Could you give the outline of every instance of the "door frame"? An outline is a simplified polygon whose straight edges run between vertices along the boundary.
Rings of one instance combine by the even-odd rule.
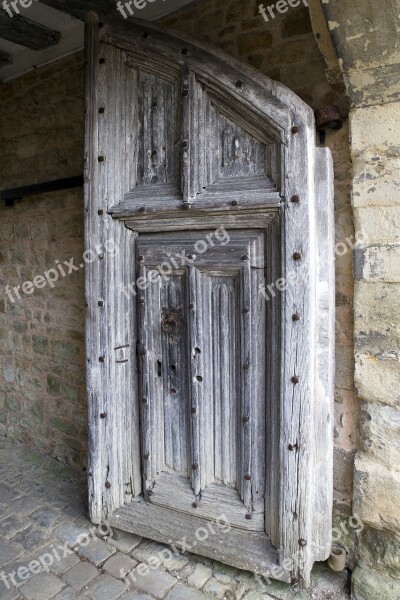
[[[135,142],[130,132],[134,131],[134,84],[126,75],[129,68],[127,52],[142,60],[156,61],[161,55],[179,68],[190,67],[220,94],[227,94],[236,103],[273,129],[279,138],[281,155],[279,223],[280,247],[270,249],[278,255],[284,290],[271,298],[276,345],[270,350],[279,357],[275,367],[279,370],[276,389],[271,390],[269,444],[270,476],[268,483],[266,527],[271,543],[277,550],[277,562],[291,579],[308,585],[313,561],[324,560],[330,555],[332,500],[334,331],[334,261],[333,168],[329,150],[316,148],[314,115],[311,108],[286,87],[269,79],[251,67],[204,43],[196,43],[151,24],[112,18],[100,25],[95,13],[89,13],[86,26],[85,231],[85,250],[96,256],[86,267],[86,344],[89,427],[89,467],[88,471],[90,515],[93,523],[112,522],[117,510],[132,501],[141,491],[138,394],[135,331],[131,324],[137,322],[135,303],[121,291],[130,283],[135,272],[135,233],[123,223],[130,210],[111,211],[135,185],[135,174],[127,157],[132,154]],[[190,182],[183,180],[183,202],[190,201]]]

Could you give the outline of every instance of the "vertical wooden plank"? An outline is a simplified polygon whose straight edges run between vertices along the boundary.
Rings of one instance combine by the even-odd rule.
[[[266,478],[265,510],[266,530],[274,546],[278,547],[280,542],[280,491],[281,461],[276,459],[280,453],[280,419],[281,415],[280,398],[281,346],[281,295],[272,285],[280,278],[281,268],[281,229],[280,218],[276,217],[270,224],[266,233],[266,251],[267,269],[262,288],[258,290],[266,307],[267,334],[266,341],[267,364],[266,369]]]
[[[252,415],[251,424],[252,432],[251,436],[253,441],[252,446],[252,488],[253,508],[259,502],[263,505],[265,497],[265,483],[267,466],[265,461],[266,431],[266,338],[267,334],[266,327],[266,305],[265,300],[260,293],[260,286],[264,284],[265,250],[263,246],[263,256],[256,257],[250,254],[251,314],[251,325],[252,329],[251,336],[253,342],[252,347],[252,364],[251,368],[252,376]]]
[[[93,482],[91,486],[91,514],[93,521],[98,522],[141,491],[138,409],[136,397],[136,374],[135,303],[126,288],[135,278],[134,234],[107,214],[108,202],[113,203],[133,181],[132,167],[127,157],[132,156],[132,120],[131,111],[136,91],[134,87],[135,71],[127,70],[125,52],[106,44],[97,42],[96,56],[92,50],[88,60],[97,78],[88,82],[87,119],[87,163],[91,167],[86,177],[85,214],[86,248],[93,258],[87,266],[86,279],[86,291],[88,308],[87,325],[88,386],[90,434],[90,471]],[[93,48],[93,41],[86,46]],[[113,86],[109,84],[112,76]]]
[[[190,183],[191,147],[192,147],[191,140],[191,76],[189,67],[185,64],[181,69],[181,125],[182,129],[181,134],[181,189],[184,202],[189,202],[191,195]]]
[[[141,370],[140,378],[141,382],[141,416],[142,460],[144,478],[146,491],[150,490],[158,473],[164,468],[164,440],[163,390],[162,379],[158,374],[157,363],[162,360],[161,336],[161,310],[160,299],[161,279],[159,277],[139,293],[139,350]],[[138,277],[143,281],[147,280],[149,273],[143,263],[139,263]]]
[[[314,522],[313,541],[315,545],[315,560],[323,561],[329,556],[331,548],[330,541],[330,532],[332,528],[333,484],[333,438],[334,418],[333,414],[334,398],[335,354],[335,272],[334,255],[335,233],[334,214],[333,169],[332,158],[328,149],[318,148],[316,152],[315,186],[316,208],[317,261],[316,342],[316,354],[315,385],[316,397],[314,422],[315,460],[314,508],[313,513]]]
[[[101,327],[98,300],[101,296],[101,285],[99,265],[98,261],[94,261],[86,266],[85,275],[86,305],[86,347],[87,369],[88,433],[89,454],[88,473],[90,515],[93,522],[100,523],[102,519],[102,514],[103,464],[104,425],[99,416],[103,412],[102,397],[102,379],[99,361],[102,346],[100,336]],[[98,203],[98,180],[98,114],[97,107],[99,56],[98,17],[90,11],[87,15],[85,34],[86,73],[85,92],[85,168],[84,183],[85,205],[85,250],[91,249],[94,243],[100,243],[102,223],[97,217]]]
[[[240,310],[241,314],[240,318],[241,336],[241,414],[240,425],[241,451],[241,467],[239,477],[239,487],[244,505],[250,514],[252,510],[252,446],[253,442],[252,435],[252,420],[255,416],[252,410],[254,380],[253,382],[254,368],[253,341],[252,332],[252,317],[254,313],[252,304],[250,263],[248,259],[241,272],[241,301]]]
[[[292,132],[284,163],[287,170],[287,200],[284,206],[282,224],[283,234],[282,276],[287,283],[283,298],[281,318],[282,328],[281,403],[280,450],[281,455],[280,506],[281,561],[288,559],[292,561],[292,577],[308,586],[313,559],[311,550],[314,477],[313,439],[314,433],[313,414],[315,401],[314,380],[314,344],[309,342],[315,337],[315,266],[316,262],[315,239],[314,156],[315,132],[303,124]],[[300,202],[291,202],[293,195],[299,195]],[[292,318],[295,313],[301,317],[297,321]]]
[[[238,312],[240,303],[238,296],[238,276],[212,277],[212,342],[213,376],[214,430],[215,479],[226,484],[237,485],[238,477],[238,461],[239,455],[238,422],[240,410],[240,394],[238,378],[240,371],[240,343],[238,325]]]
[[[199,495],[214,478],[214,467],[213,394],[212,390],[213,380],[213,369],[211,347],[211,279],[190,264],[187,271],[188,283],[188,337],[189,341],[188,356],[190,363],[189,371],[191,375],[191,407],[191,477],[194,494]]]
[[[198,318],[198,313],[203,310],[200,303],[200,298],[198,294],[198,280],[199,272],[190,264],[187,270],[188,284],[188,330],[189,346],[188,351],[189,359],[190,385],[191,441],[191,464],[190,468],[192,487],[195,495],[200,495],[201,491],[202,475],[201,471],[203,467],[201,452],[201,420],[204,418],[202,412],[202,389],[201,382],[197,381],[198,376],[202,377],[203,367],[202,353],[204,352],[203,342],[204,336],[201,319]],[[200,349],[200,353],[196,352],[196,348]]]
[[[183,275],[171,274],[162,289],[161,309],[163,314],[162,319],[172,319],[171,325],[167,325],[162,332],[162,378],[164,389],[164,427],[165,449],[165,466],[172,471],[188,474],[188,447],[189,443],[188,422],[188,384],[187,361],[186,316],[184,309],[185,303],[185,280]]]

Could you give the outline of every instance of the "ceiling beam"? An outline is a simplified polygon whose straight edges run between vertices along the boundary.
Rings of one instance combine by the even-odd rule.
[[[0,37],[6,40],[23,46],[33,50],[41,50],[57,44],[60,38],[60,33],[56,31],[36,23],[18,15],[14,15],[12,18],[6,14],[4,10],[0,10]]]
[[[96,13],[101,16],[113,13],[116,13],[116,2],[113,0],[40,0],[42,4],[45,4],[51,7],[76,17],[81,20],[85,20],[87,12],[91,11]]]
[[[13,59],[12,55],[7,52],[0,50],[0,67],[1,67],[12,64],[13,63]]]

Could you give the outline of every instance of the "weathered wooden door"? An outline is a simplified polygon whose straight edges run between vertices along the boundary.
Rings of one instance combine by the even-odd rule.
[[[289,90],[216,50],[179,39],[155,28],[110,19],[100,29],[93,15],[88,22],[87,51],[86,180],[85,214],[87,250],[99,249],[87,270],[87,343],[90,450],[89,486],[91,515],[93,519],[241,567],[287,581],[299,579],[307,583],[313,562],[329,556],[332,485],[333,260],[332,177],[329,152],[315,149],[313,112]]]

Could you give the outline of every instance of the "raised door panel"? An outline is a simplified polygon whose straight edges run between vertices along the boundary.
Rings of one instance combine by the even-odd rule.
[[[195,253],[197,234],[174,234],[138,236],[137,253],[140,258],[138,274],[144,290],[139,294],[139,368],[141,380],[142,465],[146,499],[150,502],[212,519],[216,517],[223,506],[232,523],[241,528],[264,531],[265,457],[265,308],[259,289],[264,279],[264,237],[261,232],[231,232],[229,246],[216,245],[202,254]],[[182,257],[182,247],[186,258],[184,265],[178,263],[178,257]]]

